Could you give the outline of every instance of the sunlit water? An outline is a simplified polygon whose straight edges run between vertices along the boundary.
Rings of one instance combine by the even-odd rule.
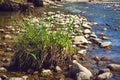
[[[112,43],[111,50],[107,51],[98,47],[95,49],[90,48],[89,53],[90,56],[97,56],[101,57],[106,56],[110,57],[110,59],[116,61],[120,61],[120,9],[119,11],[120,7],[120,3],[116,2],[118,3],[112,4],[96,4],[80,3],[68,3],[64,4],[64,10],[70,11],[71,12],[75,14],[81,15],[87,17],[87,18],[89,21],[98,23],[97,25],[93,25],[93,30],[97,35],[101,33],[102,33],[106,34],[109,38],[110,36],[110,39],[109,41],[113,42]],[[107,28],[107,31],[103,31],[103,28]],[[115,9],[119,8],[118,9],[118,10]]]

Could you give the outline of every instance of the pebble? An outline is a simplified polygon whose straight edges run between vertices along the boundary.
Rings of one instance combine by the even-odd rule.
[[[89,24],[83,23],[82,26],[86,29],[91,29],[91,26],[87,25]]]
[[[28,76],[22,76],[23,80],[28,80]]]
[[[41,75],[44,76],[51,76],[53,74],[51,70],[49,69],[43,69]]]
[[[100,80],[106,80],[111,79],[113,75],[112,74],[111,72],[106,72],[104,73],[103,73],[99,75],[98,75],[97,79]]]
[[[87,49],[82,49],[84,50],[79,50],[78,53],[79,54],[82,56],[86,56],[87,51],[85,50]]]
[[[62,70],[59,66],[55,66],[57,67],[55,68],[58,73],[61,73],[62,71]]]
[[[9,80],[25,80],[23,78],[19,77],[13,77],[9,78]]]
[[[86,34],[90,34],[91,32],[91,30],[89,29],[85,29],[84,32]]]
[[[83,44],[86,43],[88,43],[87,39],[83,36],[76,36],[74,39],[75,44],[76,43],[79,42]]]

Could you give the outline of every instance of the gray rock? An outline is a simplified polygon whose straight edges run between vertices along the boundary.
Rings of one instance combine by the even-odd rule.
[[[107,66],[110,70],[115,71],[120,71],[120,64],[110,64]]]
[[[77,65],[80,71],[77,75],[77,78],[79,78],[79,80],[82,79],[89,79],[90,80],[90,79],[93,75],[92,74],[87,68],[83,66],[75,60],[73,60],[73,64]]]
[[[7,72],[7,69],[3,67],[0,67],[0,72]]]
[[[83,32],[86,34],[90,34],[91,32],[91,30],[89,29],[85,29]]]
[[[23,78],[19,77],[13,77],[9,78],[9,80],[25,80]]]
[[[103,73],[99,75],[98,75],[97,79],[100,80],[107,80],[111,78],[112,78],[112,73],[110,72],[106,72],[104,73]]]
[[[108,47],[110,47],[112,43],[110,42],[102,42],[100,46],[103,48]]]

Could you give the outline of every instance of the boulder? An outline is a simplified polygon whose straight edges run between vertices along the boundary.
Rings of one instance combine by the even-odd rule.
[[[97,80],[107,80],[111,78],[112,78],[112,73],[110,72],[106,72],[101,74],[100,73],[97,77]]]
[[[100,46],[103,48],[108,47],[110,47],[112,43],[110,42],[102,42]]]
[[[79,80],[82,79],[89,79],[90,80],[90,79],[93,75],[92,74],[87,68],[83,66],[79,63],[77,62],[79,61],[73,60],[73,65],[74,63],[77,67],[78,66],[80,72],[77,74],[77,78],[79,78]]]
[[[115,71],[120,71],[120,64],[110,64],[107,66],[110,70]]]

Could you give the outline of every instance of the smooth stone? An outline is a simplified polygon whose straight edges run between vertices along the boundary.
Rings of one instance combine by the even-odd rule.
[[[80,71],[78,75],[77,74],[77,78],[82,78],[80,79],[85,78],[86,78],[90,80],[91,77],[93,76],[91,72],[90,73],[90,69],[89,71],[86,67],[83,66],[79,63],[77,62],[79,61],[73,60],[73,64],[74,64],[78,67]],[[84,75],[82,77],[81,74],[84,73]]]
[[[100,46],[103,48],[108,47],[110,47],[112,43],[110,42],[102,42]]]
[[[89,29],[85,29],[83,32],[86,34],[90,34],[91,32],[91,30]]]
[[[88,43],[87,39],[83,36],[76,36],[74,39],[75,44],[76,43],[80,42],[81,43]]]
[[[112,74],[111,72],[104,72],[106,73],[99,74],[97,78],[99,80],[106,80],[111,79],[113,75]]]
[[[43,69],[41,74],[43,75],[41,76],[49,76],[53,75],[52,71],[49,69]]]
[[[113,71],[120,71],[120,64],[110,64],[106,67]]]
[[[9,78],[9,80],[25,80],[23,78],[19,77],[13,77]]]
[[[3,67],[0,67],[0,72],[7,72],[7,69]]]
[[[82,26],[86,29],[91,29],[91,26],[85,23],[83,23]]]

